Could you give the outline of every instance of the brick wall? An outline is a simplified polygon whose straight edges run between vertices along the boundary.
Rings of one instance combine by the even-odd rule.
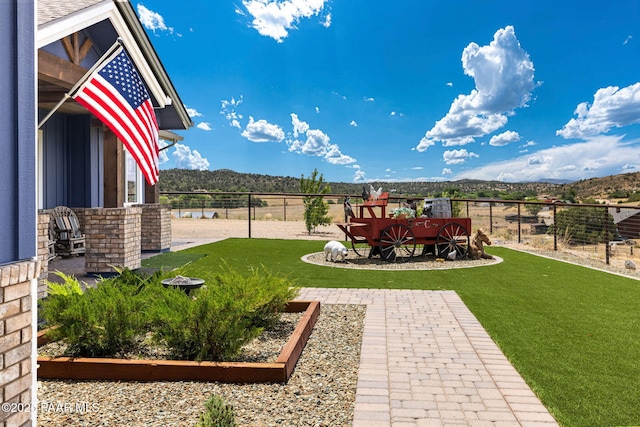
[[[157,252],[169,250],[171,245],[171,205],[167,204],[144,204],[138,205],[142,208],[141,251]]]
[[[38,278],[41,267],[40,261],[29,261],[0,266],[0,383],[2,387],[1,393],[2,403],[31,403],[32,370],[32,325],[31,280]],[[8,412],[0,411],[0,425],[4,427],[17,426],[29,426],[31,413],[27,411]]]
[[[49,241],[49,232],[50,212],[42,210],[38,214],[37,226],[38,230],[37,256],[41,264],[41,269],[38,280],[37,295],[38,298],[43,298],[47,296],[47,288],[46,281],[48,277],[50,250]]]
[[[83,208],[85,243],[85,269],[88,274],[105,275],[115,273],[114,267],[136,269],[141,266],[140,252],[141,248],[141,215],[142,209],[138,206],[118,208]]]

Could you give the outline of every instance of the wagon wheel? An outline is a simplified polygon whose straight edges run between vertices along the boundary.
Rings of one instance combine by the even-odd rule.
[[[357,256],[362,257],[371,257],[371,248],[368,242],[365,238],[359,239],[351,239],[351,244],[352,248]]]
[[[455,251],[455,259],[465,259],[468,253],[470,241],[469,235],[465,227],[457,223],[452,222],[444,225],[439,231],[436,240],[437,253],[440,258],[446,258]]]
[[[380,242],[380,254],[382,259],[389,262],[407,262],[414,254],[416,245],[415,242],[414,234],[410,228],[403,224],[393,224],[382,230]]]

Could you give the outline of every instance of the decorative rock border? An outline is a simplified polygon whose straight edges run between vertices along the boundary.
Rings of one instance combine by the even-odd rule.
[[[320,301],[290,301],[286,308],[286,312],[305,312],[276,361],[271,363],[235,362],[207,362],[164,360],[139,360],[103,358],[38,357],[37,379],[111,380],[142,381],[215,381],[229,383],[287,383],[318,318],[320,311]],[[38,345],[45,344],[44,331],[39,331],[38,336]]]
[[[494,255],[493,259],[465,260],[446,261],[441,259],[438,260],[434,257],[429,257],[419,256],[407,262],[399,263],[387,262],[377,257],[370,258],[364,257],[360,257],[350,248],[344,262],[339,261],[337,262],[325,261],[325,256],[323,252],[319,252],[307,254],[301,257],[301,261],[311,264],[325,267],[349,269],[380,270],[445,270],[465,268],[472,268],[490,266],[498,264],[504,261],[502,258]]]

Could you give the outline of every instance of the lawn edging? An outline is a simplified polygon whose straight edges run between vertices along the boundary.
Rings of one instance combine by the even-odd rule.
[[[290,301],[287,305],[285,312],[305,312],[275,362],[271,363],[237,362],[222,362],[165,360],[97,358],[46,357],[40,355],[37,359],[38,366],[37,373],[38,379],[108,380],[113,381],[211,381],[230,383],[286,383],[290,377],[318,318],[320,311],[320,301]],[[46,342],[44,329],[38,333],[38,347]]]

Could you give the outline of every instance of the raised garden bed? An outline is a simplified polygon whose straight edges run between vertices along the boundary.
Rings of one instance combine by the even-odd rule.
[[[289,301],[285,312],[305,312],[274,363],[185,361],[173,360],[139,360],[107,358],[38,357],[37,379],[111,380],[146,381],[213,381],[231,383],[287,383],[318,318],[320,311],[320,301]],[[45,331],[38,332],[38,346],[46,344]]]

